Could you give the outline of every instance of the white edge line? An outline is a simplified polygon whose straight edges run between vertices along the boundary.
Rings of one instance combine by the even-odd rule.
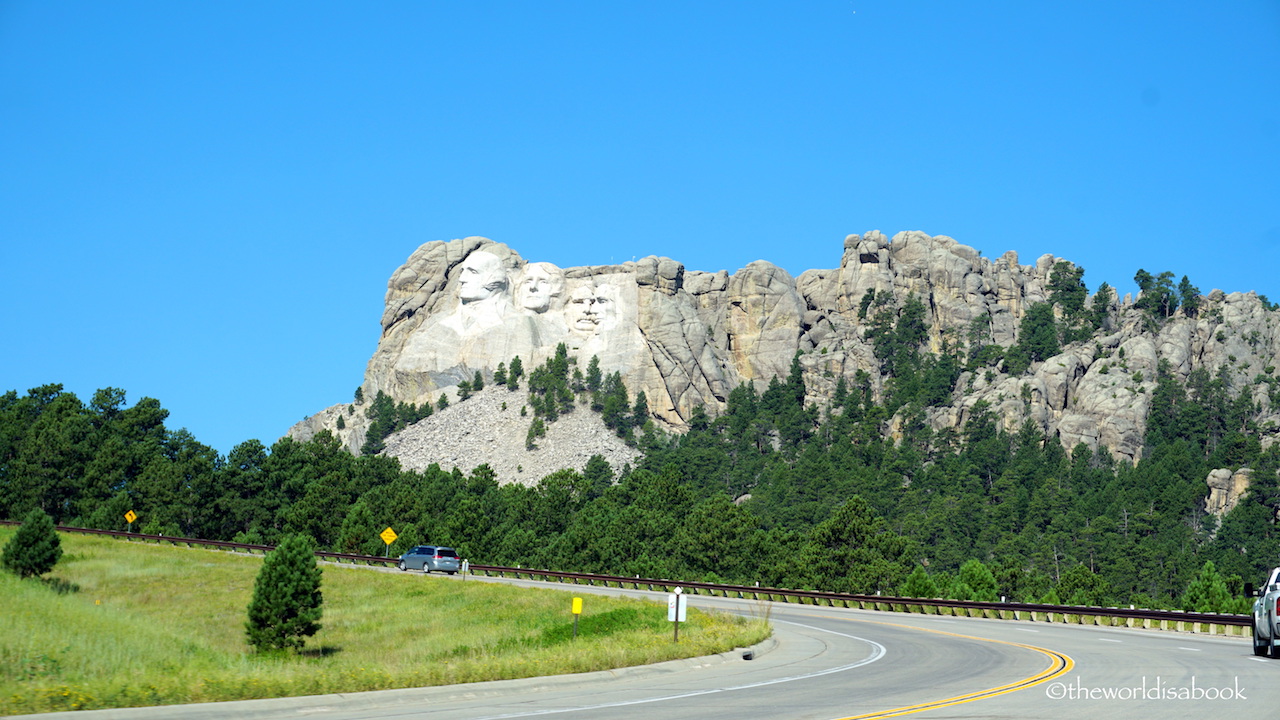
[[[799,623],[777,620],[773,622],[783,623],[865,642],[873,647],[872,655],[857,662],[802,675],[791,676],[724,688],[697,691],[665,696],[585,706],[558,708],[481,717],[474,720],[496,720],[621,707],[688,698],[697,696],[742,690],[807,679],[849,670],[875,662],[883,658],[888,653],[884,646],[874,641],[859,637]]]

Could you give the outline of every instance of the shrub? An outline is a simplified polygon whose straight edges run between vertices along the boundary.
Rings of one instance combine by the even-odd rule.
[[[997,601],[998,595],[997,583],[989,568],[978,559],[970,559],[963,564],[959,572],[958,581],[970,590],[970,599],[989,602]]]
[[[932,598],[937,597],[938,591],[933,579],[927,573],[923,568],[917,565],[899,590],[900,594],[905,597],[920,598]]]
[[[52,569],[60,558],[62,553],[60,541],[52,520],[43,510],[36,508],[27,515],[18,531],[5,546],[3,553],[3,566],[21,578],[42,575]]]
[[[526,450],[532,450],[537,449],[537,439],[546,436],[546,425],[542,418],[535,417],[528,430],[526,437]]]
[[[311,539],[301,535],[293,535],[285,538],[266,558],[256,578],[253,597],[248,607],[248,618],[246,625],[247,641],[258,651],[293,649],[300,650],[305,642],[304,638],[315,634],[320,628],[319,620],[322,612],[321,571],[316,563]]]

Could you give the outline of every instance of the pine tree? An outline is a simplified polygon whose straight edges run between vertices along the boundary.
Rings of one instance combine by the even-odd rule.
[[[1228,612],[1232,599],[1225,580],[1212,561],[1206,561],[1197,576],[1188,587],[1181,600],[1182,609],[1186,611],[1205,612]]]
[[[649,408],[646,394],[641,390],[636,397],[632,413],[632,425],[635,427],[642,427],[649,419]]]
[[[519,356],[515,356],[512,360],[509,366],[507,376],[507,385],[508,389],[513,391],[519,389],[519,382],[524,373],[523,364]]]
[[[1184,275],[1181,280],[1178,287],[1178,292],[1184,312],[1189,317],[1197,317],[1201,303],[1199,288],[1191,284],[1188,277]]]
[[[546,436],[546,425],[542,418],[535,417],[528,430],[526,437],[526,450],[533,450],[537,449],[537,439]]]
[[[585,378],[586,386],[587,390],[593,393],[599,391],[602,383],[602,373],[598,356],[593,355],[589,361]]]
[[[1089,314],[1092,325],[1095,330],[1103,328],[1109,317],[1111,305],[1115,299],[1115,292],[1108,283],[1104,282],[1099,285],[1097,291],[1091,300]]]
[[[1173,272],[1165,271],[1154,277],[1141,268],[1136,274],[1134,279],[1140,290],[1139,298],[1133,306],[1147,311],[1150,317],[1162,319],[1170,317],[1177,308],[1179,303],[1179,297],[1173,287]]]
[[[371,421],[366,431],[365,440],[360,452],[365,455],[375,455],[382,451],[385,446],[383,440],[397,429],[397,407],[392,398],[380,390],[376,395],[372,404],[366,409],[365,414]]]
[[[904,597],[919,598],[933,598],[938,596],[938,590],[933,580],[922,567],[917,565],[899,590],[899,594]]]
[[[1058,260],[1052,268],[1048,285],[1049,302],[1062,308],[1067,317],[1074,318],[1082,312],[1087,295],[1087,290],[1082,280],[1085,269],[1065,260]]]
[[[972,599],[981,601],[994,602],[998,598],[996,580],[988,567],[978,559],[970,559],[961,566],[958,576],[958,580],[968,586],[972,593]]]
[[[50,516],[37,507],[27,515],[18,531],[5,546],[3,553],[3,566],[21,578],[42,575],[53,568],[62,555],[60,540]]]
[[[292,535],[285,538],[266,558],[255,582],[254,595],[248,607],[248,618],[246,625],[247,640],[258,652],[289,649],[301,650],[307,636],[313,636],[321,627],[319,621],[322,611],[321,572],[316,562],[311,539],[303,535]]]

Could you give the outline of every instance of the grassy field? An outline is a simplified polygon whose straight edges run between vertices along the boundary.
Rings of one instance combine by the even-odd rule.
[[[203,702],[424,686],[589,671],[716,653],[758,642],[770,634],[766,623],[691,611],[674,644],[664,604],[586,595],[577,640],[573,640],[569,593],[410,573],[390,573],[324,564],[322,628],[301,655],[256,655],[244,640],[245,613],[262,557],[62,534],[63,558],[45,580],[24,580],[0,571],[0,715],[46,711]],[[0,528],[0,546],[13,535],[13,528]]]

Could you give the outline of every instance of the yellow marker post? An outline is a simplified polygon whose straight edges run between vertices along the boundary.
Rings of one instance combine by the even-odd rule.
[[[581,597],[576,597],[572,598],[571,611],[574,617],[574,629],[573,636],[576,640],[578,633],[578,623],[579,617],[582,613],[583,601]]]
[[[378,536],[383,540],[387,547],[387,556],[389,559],[389,546],[399,537],[391,527],[388,527]]]

